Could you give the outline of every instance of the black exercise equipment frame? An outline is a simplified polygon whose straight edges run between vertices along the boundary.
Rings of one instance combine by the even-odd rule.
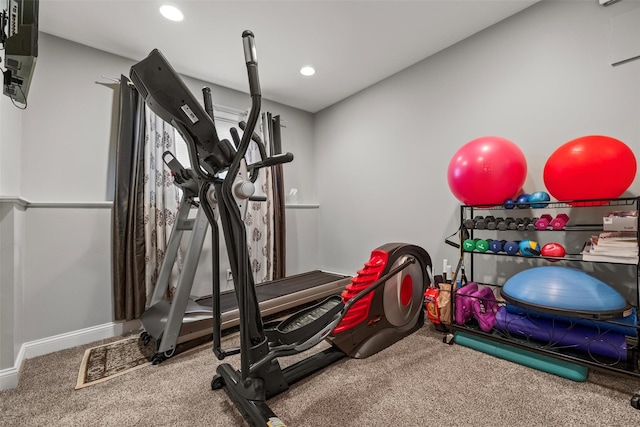
[[[267,157],[261,150],[262,160],[247,167],[243,161],[260,114],[261,96],[253,34],[246,30],[242,35],[252,105],[242,137],[235,147],[227,140],[219,140],[215,127],[210,93],[207,88],[203,89],[205,108],[201,106],[171,66],[156,48],[148,57],[131,67],[131,79],[151,109],[180,132],[187,144],[193,169],[200,179],[199,198],[205,214],[212,227],[216,227],[216,219],[208,197],[209,189],[213,187],[235,285],[239,313],[240,349],[223,350],[220,346],[220,290],[215,281],[213,293],[214,353],[220,361],[230,354],[240,353],[240,369],[236,371],[227,363],[220,364],[211,383],[213,389],[223,388],[250,423],[257,426],[274,425],[285,426],[267,406],[266,400],[287,389],[289,385],[341,359],[355,349],[355,344],[349,344],[347,351],[338,344],[284,369],[279,368],[278,357],[295,354],[314,346],[327,337],[345,316],[351,306],[380,287],[403,270],[416,263],[421,267],[432,264],[429,255],[421,248],[399,244],[389,244],[379,248],[390,256],[405,255],[397,264],[382,272],[376,281],[344,303],[341,297],[334,296],[301,313],[330,310],[316,320],[298,317],[305,326],[304,338],[297,342],[288,342],[284,335],[280,346],[277,328],[265,332],[250,266],[245,225],[234,194],[234,184],[250,171],[252,180],[259,168],[286,163],[293,160],[293,155],[289,153]],[[373,353],[422,326],[424,318],[421,293],[418,310],[413,309],[410,322],[396,338],[385,335],[384,340],[373,343]],[[362,336],[345,336],[348,342]],[[382,325],[379,315],[373,323]],[[425,289],[423,277],[421,292]],[[219,174],[226,171],[223,179]]]

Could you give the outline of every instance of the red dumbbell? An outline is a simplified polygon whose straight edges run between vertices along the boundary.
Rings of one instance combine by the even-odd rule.
[[[550,224],[553,229],[556,230],[562,230],[565,226],[569,220],[569,216],[563,213],[558,215],[552,220]]]
[[[552,220],[552,216],[548,214],[543,214],[535,223],[535,228],[539,230],[546,230],[551,222]]]

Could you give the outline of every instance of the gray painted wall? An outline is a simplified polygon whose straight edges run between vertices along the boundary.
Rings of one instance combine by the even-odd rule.
[[[609,66],[609,18],[640,5],[637,1],[624,1],[607,8],[599,6],[596,1],[544,1],[341,102],[316,115],[314,142],[316,170],[325,172],[317,177],[319,202],[319,239],[321,266],[352,273],[366,260],[371,249],[388,241],[405,241],[421,245],[430,253],[439,273],[443,257],[455,266],[458,253],[442,241],[458,228],[459,203],[450,192],[446,177],[448,165],[453,155],[462,145],[480,136],[497,135],[507,138],[519,145],[528,161],[528,173],[524,189],[531,192],[544,189],[542,173],[547,158],[560,145],[580,136],[592,134],[610,135],[624,141],[637,153],[640,146],[640,60],[617,67]],[[639,195],[640,180],[636,179],[630,191]]]
[[[26,219],[24,293],[24,317],[25,343],[36,340],[111,322],[113,318],[111,283],[111,245],[108,233],[111,225],[111,210],[103,208],[86,208],[42,207],[26,209]]]

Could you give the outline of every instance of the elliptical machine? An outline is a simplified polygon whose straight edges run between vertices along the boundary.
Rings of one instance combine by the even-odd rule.
[[[244,158],[260,113],[261,98],[254,38],[249,30],[242,35],[252,103],[251,110],[240,142],[235,149],[227,140],[219,140],[212,117],[202,108],[164,57],[156,49],[145,59],[131,68],[131,78],[150,108],[179,131],[187,143],[192,164],[201,181],[199,192],[202,205],[209,221],[215,220],[206,194],[213,185],[235,285],[240,317],[240,348],[223,350],[220,345],[220,326],[219,289],[214,289],[214,352],[220,361],[229,355],[240,353],[241,365],[238,371],[226,363],[219,365],[211,383],[212,389],[223,388],[250,424],[257,426],[285,426],[269,407],[266,400],[288,389],[291,384],[345,357],[364,358],[376,353],[420,328],[424,324],[423,295],[429,283],[426,269],[431,267],[431,258],[425,250],[417,246],[397,243],[384,245],[373,251],[369,260],[340,296],[332,296],[279,322],[263,324],[250,267],[245,228],[241,213],[242,203],[254,193],[246,177],[260,168],[293,161],[291,153],[271,157],[247,166]],[[317,345],[325,339],[329,340],[331,347],[284,369],[279,366],[278,358],[300,353]]]

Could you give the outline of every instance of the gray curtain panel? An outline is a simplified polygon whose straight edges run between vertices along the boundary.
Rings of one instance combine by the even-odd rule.
[[[273,261],[273,278],[274,280],[286,277],[286,229],[285,206],[284,179],[283,165],[277,165],[272,167],[274,218],[274,236],[275,234]],[[269,114],[270,131],[271,135],[269,139],[272,145],[270,152],[274,155],[282,153],[281,142],[281,124],[279,115],[273,117]]]
[[[120,86],[120,109],[116,155],[116,181],[113,211],[112,238],[114,309],[115,320],[129,320],[138,319],[145,310],[146,297],[145,286],[145,261],[143,188],[144,161],[142,151],[144,147],[144,103],[139,97],[137,92],[129,83],[129,79],[122,74]]]

